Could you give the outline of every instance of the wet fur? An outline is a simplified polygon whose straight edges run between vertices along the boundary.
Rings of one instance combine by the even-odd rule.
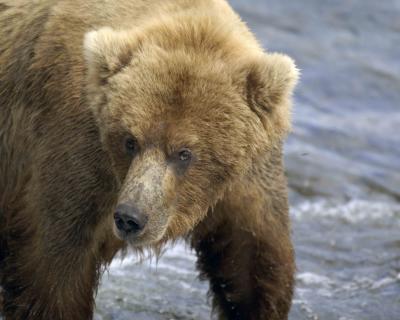
[[[261,158],[249,175],[228,191],[225,196],[194,231],[191,243],[199,258],[198,263],[202,278],[210,280],[210,285],[213,296],[213,305],[221,319],[247,319],[251,320],[264,319],[287,319],[291,304],[294,282],[293,276],[295,269],[293,248],[290,244],[288,209],[286,195],[285,179],[282,170],[275,170],[281,166],[281,156],[279,148],[272,151],[272,158]],[[268,181],[274,181],[273,185]]]
[[[221,141],[214,141],[211,132],[203,147],[216,153],[204,159],[203,166],[213,180],[207,179],[200,169],[184,194],[197,205],[186,209],[184,203],[160,242],[152,245],[157,254],[165,242],[187,235],[199,256],[198,266],[204,278],[210,279],[214,305],[221,319],[286,319],[292,297],[294,264],[288,217],[286,184],[282,169],[281,142],[290,125],[290,97],[297,75],[290,59],[279,55],[265,55],[251,34],[225,2],[216,0],[178,1],[123,1],[103,3],[99,1],[42,1],[38,3],[19,1],[0,1],[0,273],[4,294],[4,312],[7,319],[88,319],[92,318],[95,292],[102,269],[125,245],[112,234],[112,212],[130,164],[123,160],[114,158],[106,139],[118,139],[117,123],[109,123],[100,114],[108,99],[97,90],[110,84],[110,76],[120,72],[131,63],[133,54],[148,43],[161,48],[159,59],[167,52],[175,51],[177,59],[205,77],[213,77],[204,82],[214,84],[213,88],[203,88],[204,92],[231,92],[223,99],[238,98],[237,105],[244,109],[246,104],[253,111],[242,114],[253,134],[239,132],[239,122],[235,141],[225,141],[221,150]],[[84,33],[104,27],[139,30],[135,44],[130,43],[110,68],[91,74],[87,66],[83,45]],[[181,91],[192,79],[183,72],[174,79],[175,89],[170,91],[171,84],[163,84],[172,94],[162,97],[162,103],[181,104],[192,99]],[[204,109],[194,116],[213,123],[223,112],[214,114],[207,120]],[[219,162],[223,152],[233,152],[229,161]],[[101,132],[106,126],[117,131],[106,136]],[[147,109],[141,121],[143,127],[152,111]],[[129,115],[120,114],[113,115],[129,123]],[[179,192],[176,182],[170,186],[171,193]],[[174,11],[184,23],[175,25]],[[158,87],[150,80],[148,91]],[[211,95],[206,101],[218,104]],[[199,61],[204,68],[194,68]],[[88,106],[96,100],[96,108]],[[226,122],[227,132],[233,128]]]

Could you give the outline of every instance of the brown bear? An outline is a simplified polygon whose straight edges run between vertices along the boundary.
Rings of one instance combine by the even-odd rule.
[[[94,296],[101,272],[118,251],[129,245],[139,252],[149,248],[158,253],[163,245],[180,237],[187,239],[197,253],[200,275],[209,280],[215,311],[221,319],[287,319],[293,291],[294,255],[290,237],[286,183],[282,163],[282,141],[290,126],[291,94],[298,76],[293,61],[285,55],[264,52],[246,26],[224,0],[86,0],[0,0],[0,271],[4,297],[3,308],[6,319],[92,319]]]

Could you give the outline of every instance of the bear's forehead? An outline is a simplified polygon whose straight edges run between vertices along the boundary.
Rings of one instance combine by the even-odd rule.
[[[136,98],[141,99],[143,103],[150,105],[155,104],[167,108],[177,109],[188,108],[194,105],[197,107],[207,104],[219,104],[226,100],[226,95],[231,89],[228,84],[212,75],[199,75],[187,73],[178,73],[172,72],[161,75],[152,75],[133,85],[132,91],[136,96]]]
[[[182,53],[181,51],[165,53],[161,54],[156,50],[145,53],[148,54],[141,57],[134,61],[131,66],[116,80],[113,88],[120,97],[156,108],[187,108],[195,104],[198,109],[202,105],[218,104],[226,100],[227,93],[232,93],[232,81],[231,68],[219,60],[199,54]]]
[[[119,79],[113,86],[112,99],[114,110],[121,117],[127,117],[131,112],[133,117],[139,115],[142,120],[154,121],[156,119],[168,122],[179,119],[210,120],[210,116],[217,116],[221,113],[233,113],[234,105],[241,101],[239,91],[234,88],[228,76],[219,74],[213,70],[209,72],[199,72],[195,66],[191,69],[184,66],[180,66],[175,68],[171,67],[160,70],[133,70]],[[235,109],[236,115],[239,110]]]
[[[211,61],[202,61],[195,65],[192,61],[178,60],[166,61],[160,64],[144,62],[140,65],[135,65],[117,78],[113,85],[113,91],[112,108],[115,118],[123,120],[124,126],[140,137],[150,143],[155,143],[156,140],[180,143],[194,142],[198,140],[210,139],[216,135],[230,133],[235,136],[234,128],[243,126],[235,123],[246,117],[247,108],[243,108],[243,100],[239,91],[232,83],[231,75],[223,68]]]
[[[193,107],[184,109],[161,108],[156,112],[150,112],[147,107],[136,115],[134,111],[128,116],[126,115],[120,118],[123,123],[123,127],[128,129],[131,133],[144,143],[151,144],[157,144],[173,146],[178,146],[183,145],[192,146],[206,140],[213,139],[221,134],[225,135],[229,134],[232,138],[235,134],[234,128],[236,128],[235,121],[237,119],[227,112],[223,111],[223,108],[214,109],[210,108],[198,108]]]
[[[191,93],[174,92],[172,89],[164,95],[164,93],[147,98],[130,101],[128,104],[122,105],[116,121],[123,121],[123,127],[133,134],[142,144],[159,146],[163,148],[170,148],[191,147],[198,146],[208,141],[210,143],[220,136],[234,138],[237,134],[236,128],[243,128],[243,124],[236,123],[242,121],[238,115],[238,112],[233,112],[236,106],[232,99],[225,97],[221,100],[212,92],[205,90],[201,92],[202,96],[197,96],[192,99]]]

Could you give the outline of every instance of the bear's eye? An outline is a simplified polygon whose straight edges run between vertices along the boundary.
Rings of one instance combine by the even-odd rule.
[[[139,148],[138,143],[136,139],[132,137],[129,137],[125,139],[125,150],[128,155],[133,156],[137,153]]]
[[[180,161],[185,163],[190,161],[192,157],[192,154],[190,150],[188,149],[181,149],[183,150],[179,151],[178,156],[179,161]]]
[[[173,152],[169,158],[168,162],[172,165],[178,175],[183,175],[187,170],[191,164],[194,159],[194,157],[190,149],[186,148],[183,148],[178,151]]]

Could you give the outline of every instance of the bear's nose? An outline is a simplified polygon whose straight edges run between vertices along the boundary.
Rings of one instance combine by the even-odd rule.
[[[125,204],[121,204],[117,206],[114,216],[115,225],[119,231],[123,231],[127,234],[131,234],[135,235],[139,233],[143,230],[146,225],[148,219],[147,215],[141,213],[135,206]]]

